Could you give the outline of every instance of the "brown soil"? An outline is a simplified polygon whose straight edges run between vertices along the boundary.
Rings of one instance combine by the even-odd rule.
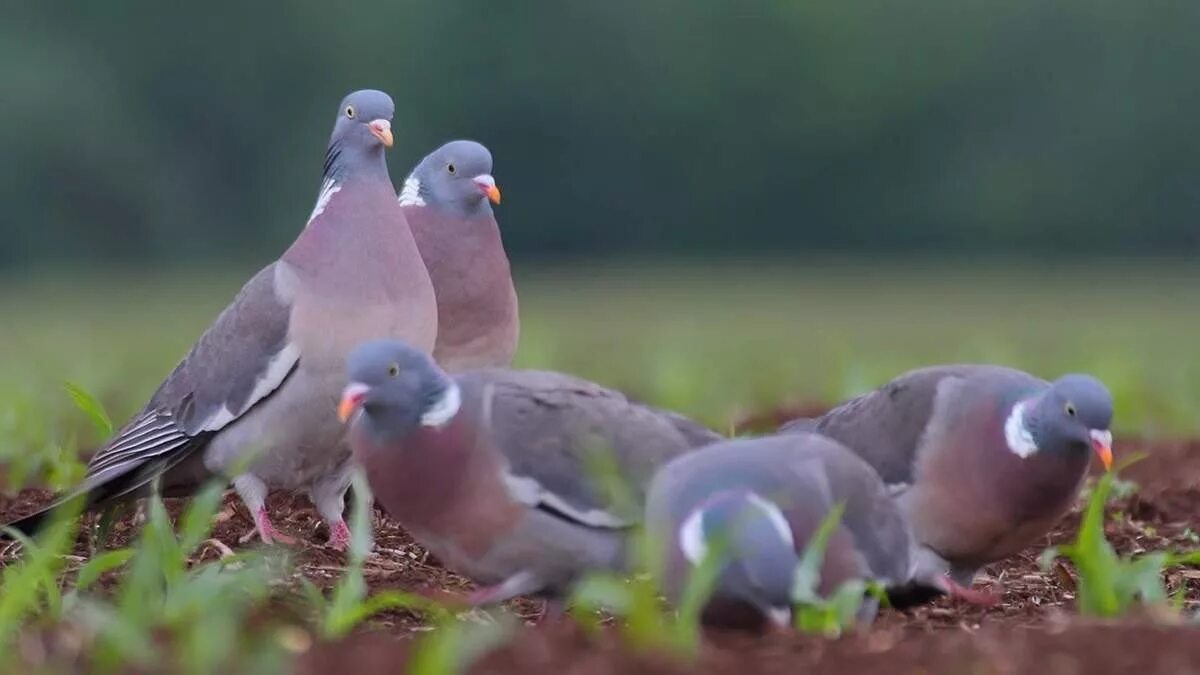
[[[523,599],[507,607],[526,624],[509,643],[480,660],[471,672],[592,674],[797,672],[830,673],[1124,673],[1200,673],[1200,629],[1146,617],[1105,623],[1074,617],[1074,571],[1063,563],[1044,573],[1037,563],[1042,548],[1071,539],[1079,522],[1078,513],[1072,513],[1042,544],[1013,559],[987,567],[976,584],[1003,591],[1003,602],[987,609],[944,601],[906,612],[884,611],[871,629],[832,642],[798,635],[710,635],[696,663],[678,663],[663,655],[633,653],[622,646],[615,630],[588,637],[567,619],[533,626],[541,611],[540,602]],[[1185,550],[1200,546],[1200,497],[1200,442],[1196,441],[1122,442],[1117,449],[1118,460],[1134,451],[1146,451],[1147,458],[1123,471],[1123,477],[1138,483],[1137,493],[1114,502],[1106,534],[1121,553],[1167,549]],[[413,635],[425,631],[420,617],[402,610],[379,615],[367,628],[344,643],[318,645],[301,657],[296,667],[300,673],[355,672],[365,675],[396,672],[410,651]],[[396,525],[377,512],[376,551],[368,560],[365,574],[372,590],[401,589],[441,598],[463,597],[472,585],[441,567]],[[301,572],[320,586],[331,586],[344,567],[345,555],[319,545],[327,535],[306,500],[276,495],[269,505],[279,527],[308,541],[296,550]],[[238,540],[252,529],[248,513],[229,495],[209,543],[199,553],[208,559],[220,555],[222,547],[239,548]],[[1193,615],[1200,604],[1200,571],[1188,569],[1168,573],[1170,591],[1185,593],[1184,613]],[[0,498],[0,523],[29,512],[49,498],[47,491],[29,490],[13,498]],[[128,517],[117,524],[111,545],[124,545],[135,530]],[[14,555],[0,541],[0,566]],[[88,548],[82,537],[75,554],[85,556]]]

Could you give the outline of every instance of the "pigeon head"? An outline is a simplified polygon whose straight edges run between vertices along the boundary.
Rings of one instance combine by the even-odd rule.
[[[1057,380],[1031,404],[1032,408],[1025,413],[1025,426],[1035,446],[1039,449],[1054,452],[1083,452],[1094,451],[1107,469],[1112,461],[1110,427],[1113,415],[1113,399],[1107,388],[1097,379],[1089,375],[1071,374]]]
[[[460,215],[472,215],[481,212],[490,212],[489,201],[498,205],[502,197],[492,174],[492,156],[486,147],[476,142],[467,140],[456,140],[445,144],[424,158],[417,166],[407,180],[401,196],[402,201],[419,199],[432,206],[450,210]]]
[[[378,340],[362,344],[349,355],[347,368],[349,383],[344,390],[338,408],[338,416],[344,422],[363,425],[374,437],[386,440],[404,438],[422,426],[439,427],[453,419],[461,405],[459,386],[442,371],[429,356],[403,343],[389,340]]]
[[[777,626],[786,626],[790,622],[793,586],[799,562],[790,525],[778,506],[751,491],[729,491],[716,494],[692,512],[684,521],[678,534],[680,546],[687,560],[694,566],[699,566],[709,554],[723,556],[724,560],[714,591],[714,597],[742,602],[755,608]]]
[[[331,136],[325,162],[325,176],[333,178],[355,169],[368,160],[374,160],[374,164],[383,165],[382,152],[393,145],[391,123],[394,113],[394,103],[389,95],[379,90],[360,90],[347,95],[339,105],[336,121]]]

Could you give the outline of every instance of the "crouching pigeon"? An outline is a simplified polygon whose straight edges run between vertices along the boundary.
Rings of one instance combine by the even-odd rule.
[[[382,340],[365,343],[351,355],[339,415],[350,424],[348,439],[378,501],[411,535],[450,568],[487,587],[472,596],[475,604],[490,604],[528,593],[561,598],[580,575],[591,570],[619,570],[625,567],[627,533],[640,519],[644,487],[659,466],[691,449],[720,439],[717,434],[680,416],[630,401],[624,395],[578,378],[546,371],[487,369],[449,376],[421,351],[399,342]],[[614,504],[601,465],[607,462],[634,497],[627,511]]]
[[[951,564],[956,581],[968,586],[978,567],[1015,554],[1043,537],[1073,504],[1093,454],[1109,469],[1111,462],[1113,399],[1103,383],[1088,375],[1067,375],[1051,383],[1017,370],[989,365],[951,365],[914,370],[813,420],[798,420],[783,426],[782,431],[815,431],[843,443],[872,465],[896,495],[917,539]]]

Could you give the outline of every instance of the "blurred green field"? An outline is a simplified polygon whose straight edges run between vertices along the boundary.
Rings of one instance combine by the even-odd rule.
[[[961,264],[901,265],[826,260],[662,265],[642,263],[541,267],[517,266],[523,325],[519,365],[568,371],[622,389],[644,400],[675,408],[724,430],[740,415],[788,402],[840,399],[865,390],[910,367],[939,362],[984,361],[1014,365],[1049,378],[1073,370],[1094,372],[1109,384],[1117,398],[1117,429],[1151,435],[1190,433],[1200,428],[1200,362],[1193,356],[1200,323],[1200,266],[1178,262],[1097,261],[1066,267]],[[219,270],[55,275],[5,279],[0,288],[0,457],[66,454],[101,440],[63,390],[68,380],[97,395],[118,423],[137,409],[254,268]]]

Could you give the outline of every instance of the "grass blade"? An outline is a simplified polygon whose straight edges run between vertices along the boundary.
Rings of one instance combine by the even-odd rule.
[[[84,412],[102,437],[107,437],[112,434],[113,428],[111,420],[98,400],[83,388],[76,384],[68,381],[64,383],[64,388],[77,408]]]

